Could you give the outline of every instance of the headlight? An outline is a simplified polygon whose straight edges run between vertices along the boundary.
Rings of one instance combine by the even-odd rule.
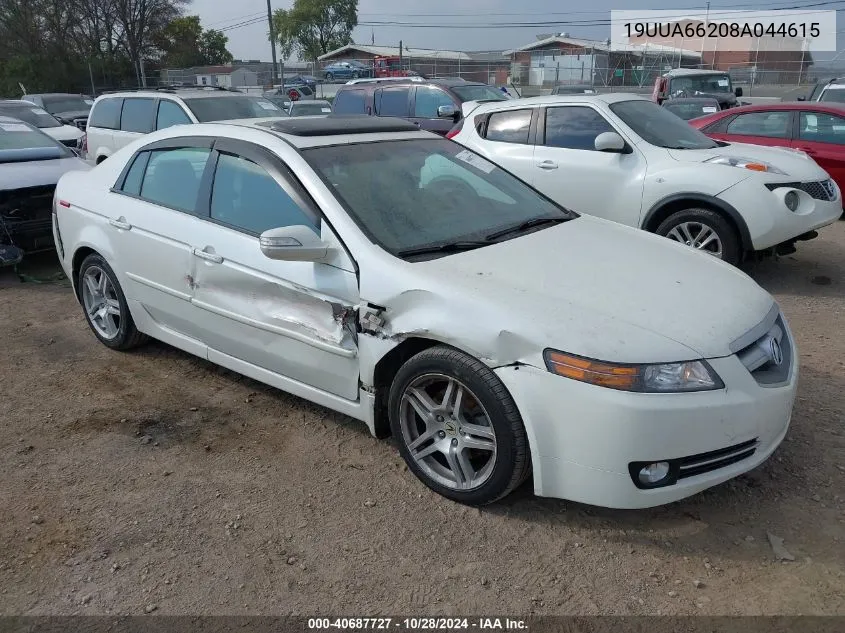
[[[705,163],[725,165],[735,167],[747,169],[754,171],[761,172],[784,175],[788,175],[787,173],[768,163],[751,159],[742,158],[727,156],[718,156],[704,161]]]
[[[629,364],[604,362],[547,349],[544,353],[544,359],[548,370],[558,375],[599,386],[620,390],[645,393],[670,393],[703,391],[721,389],[724,385],[720,378],[704,360],[670,363],[648,364]]]

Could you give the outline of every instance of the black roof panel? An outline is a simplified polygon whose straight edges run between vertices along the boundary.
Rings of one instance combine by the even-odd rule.
[[[365,115],[331,115],[314,119],[305,117],[285,119],[264,123],[268,127],[274,131],[295,136],[330,136],[334,135],[416,131],[420,130],[416,125],[404,119],[389,117],[376,117]]]

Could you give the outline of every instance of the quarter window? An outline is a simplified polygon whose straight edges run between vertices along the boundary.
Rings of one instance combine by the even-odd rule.
[[[333,110],[334,114],[362,114],[366,113],[366,101],[364,91],[360,90],[339,91],[334,101]]]
[[[124,100],[120,124],[120,129],[123,131],[139,133],[148,133],[152,131],[154,100],[150,99],[132,98],[128,98]]]
[[[488,120],[485,138],[492,141],[527,144],[529,140],[529,134],[532,112],[529,108],[520,110],[511,110],[492,114]]]
[[[89,117],[88,126],[106,129],[119,129],[120,123],[120,115],[123,102],[123,98],[110,98],[100,100],[95,106]]]
[[[608,123],[604,117],[591,108],[580,106],[571,106],[569,107],[556,107],[547,109],[545,127],[545,145],[551,147],[585,150],[595,150],[595,140],[598,135],[607,132],[615,132],[614,128]]]
[[[455,102],[448,94],[441,90],[435,88],[425,87],[418,87],[416,91],[414,113],[414,117],[421,118],[435,119],[438,118],[438,108],[441,106],[455,106]]]
[[[727,127],[727,133],[737,135],[749,135],[776,138],[788,138],[788,127],[791,117],[791,111],[777,111],[775,112],[756,112],[738,115]]]
[[[309,214],[260,166],[253,162],[241,157],[221,153],[218,160],[211,199],[211,218],[215,220],[245,232],[257,235],[269,229],[298,225],[304,225],[319,233],[317,225]]]
[[[140,193],[141,197],[152,202],[183,211],[194,213],[196,209],[199,190],[203,172],[210,153],[210,149],[196,148],[181,148],[151,151]]]
[[[181,107],[177,103],[170,101],[163,100],[159,102],[156,125],[157,130],[163,129],[171,126],[192,123],[188,116]]]
[[[378,116],[408,117],[409,107],[408,108],[409,87],[384,89],[377,92],[375,102],[375,111]]]
[[[150,156],[150,152],[141,152],[135,158],[125,178],[121,189],[124,193],[135,196],[140,195],[141,187],[147,162]]]

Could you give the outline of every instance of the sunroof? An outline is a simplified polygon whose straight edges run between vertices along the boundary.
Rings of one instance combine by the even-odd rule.
[[[388,132],[399,132],[416,131],[420,128],[404,119],[389,117],[376,117],[365,115],[330,115],[325,117],[315,118],[302,117],[286,119],[265,123],[271,129],[280,133],[298,136],[325,136],[345,134],[358,134]]]

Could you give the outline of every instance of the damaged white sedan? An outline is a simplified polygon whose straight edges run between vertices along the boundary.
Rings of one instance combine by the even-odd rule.
[[[788,325],[771,296],[734,267],[662,238],[564,210],[503,169],[455,143],[421,131],[403,120],[331,116],[252,123],[205,124],[169,128],[138,139],[90,172],[67,174],[59,183],[54,204],[54,231],[58,252],[94,335],[108,347],[124,351],[152,337],[245,375],[364,421],[375,437],[393,435],[411,471],[436,492],[462,503],[483,504],[498,500],[531,476],[535,493],[610,507],[647,507],[678,500],[756,467],[777,448],[788,428],[797,380],[797,354]]]

